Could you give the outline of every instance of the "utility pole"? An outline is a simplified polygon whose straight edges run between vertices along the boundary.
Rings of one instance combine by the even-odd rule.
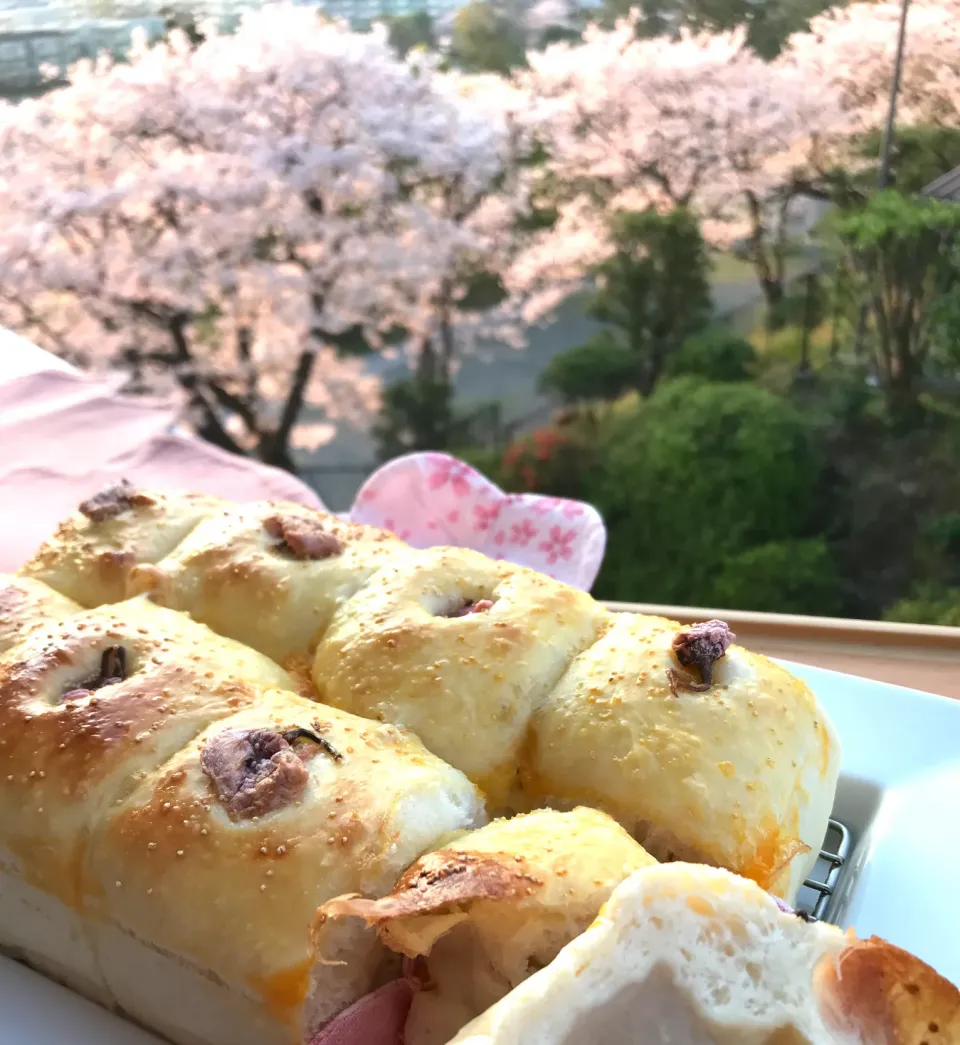
[[[897,100],[901,83],[906,37],[907,19],[910,0],[902,0],[901,7],[897,47],[886,121],[881,143],[880,160],[878,174],[878,187],[883,190],[889,184],[890,169],[890,160],[894,131]]]
[[[878,189],[883,190],[888,186],[890,179],[890,162],[894,133],[897,101],[900,89],[906,40],[907,19],[910,0],[901,0],[901,6],[897,46],[886,119],[881,142],[877,180]],[[867,324],[867,307],[861,303],[858,315],[858,321],[854,336],[854,353],[857,358],[861,357]]]

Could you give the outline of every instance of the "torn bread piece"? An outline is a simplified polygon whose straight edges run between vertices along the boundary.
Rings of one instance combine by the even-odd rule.
[[[880,940],[857,941],[852,934],[784,910],[754,883],[724,870],[675,862],[640,870],[616,889],[594,924],[563,950],[553,962],[460,1031],[452,1045],[659,1045],[957,1045],[960,993],[924,963]]]
[[[602,905],[625,877],[656,862],[611,818],[594,810],[579,808],[567,813],[543,810],[496,822],[457,838],[414,863],[389,895],[379,900],[345,897],[326,904],[321,913],[332,919],[356,914],[377,927],[380,938],[392,949],[412,958],[424,956],[429,984],[415,996],[405,1031],[405,1045],[442,1045],[466,1023],[545,965],[592,922]]]

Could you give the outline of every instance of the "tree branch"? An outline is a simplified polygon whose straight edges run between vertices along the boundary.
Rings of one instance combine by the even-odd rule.
[[[273,437],[277,448],[286,448],[293,428],[297,421],[305,401],[306,389],[316,362],[317,354],[315,349],[307,349],[300,355],[289,392],[281,414],[280,420]]]

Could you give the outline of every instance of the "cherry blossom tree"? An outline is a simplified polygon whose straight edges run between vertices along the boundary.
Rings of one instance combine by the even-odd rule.
[[[834,8],[811,21],[809,32],[793,36],[785,58],[807,79],[839,93],[841,104],[854,130],[869,131],[881,126],[886,114],[894,65],[901,6],[898,2],[861,2]],[[912,0],[908,13],[906,51],[897,109],[901,123],[956,127],[960,121],[960,2],[956,0]]]
[[[421,57],[398,61],[382,32],[359,34],[320,19],[312,9],[281,7],[248,14],[234,35],[211,34],[196,48],[180,33],[156,47],[138,46],[127,65],[103,60],[73,69],[71,87],[0,113],[0,321],[67,357],[94,367],[124,365],[139,388],[176,390],[199,432],[221,446],[293,468],[291,448],[321,441],[339,419],[358,416],[376,401],[377,383],[364,369],[362,353],[394,343],[402,333],[420,345],[448,318],[436,315],[442,288],[452,314],[468,275],[500,263],[508,207],[483,208],[488,194],[501,190],[511,137],[505,121]]]
[[[633,19],[625,19],[610,30],[590,26],[581,45],[559,44],[529,56],[530,70],[521,81],[533,101],[530,116],[549,156],[543,190],[555,194],[559,219],[513,270],[519,284],[539,284],[550,292],[539,299],[545,306],[610,252],[607,215],[612,211],[686,206],[701,218],[709,238],[720,247],[744,235],[764,292],[772,303],[782,294],[785,236],[790,209],[818,166],[820,145],[846,120],[837,94],[806,78],[802,66],[788,60],[766,63],[745,46],[742,32],[649,39],[638,39]]]

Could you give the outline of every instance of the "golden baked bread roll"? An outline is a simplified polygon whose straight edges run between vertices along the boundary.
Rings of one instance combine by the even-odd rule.
[[[616,886],[636,870],[656,863],[613,819],[595,810],[580,808],[566,813],[545,809],[494,823],[451,840],[413,865],[389,895],[379,900],[345,897],[330,902],[322,910],[330,919],[357,915],[377,927],[379,936],[392,949],[412,958],[424,956],[430,987],[415,995],[405,1030],[404,1045],[444,1045],[463,1026],[557,956],[561,949],[589,926]]]
[[[84,501],[75,513],[62,522],[56,532],[18,572],[22,576],[35,578],[87,608],[120,601],[127,597],[127,576],[134,565],[158,561],[176,546],[201,519],[226,505],[218,498],[196,493],[165,493],[142,490],[122,480]]]
[[[60,564],[51,585],[62,591],[96,580],[90,602],[105,596],[88,538],[93,532],[131,549],[123,577],[110,575],[112,585],[143,589],[298,669],[315,641],[311,675],[319,700],[368,719],[395,723],[416,733],[431,752],[464,772],[487,794],[490,814],[545,806],[595,805],[614,816],[659,859],[684,858],[711,862],[744,873],[790,901],[814,861],[825,831],[838,774],[839,746],[829,719],[806,687],[773,663],[731,644],[726,626],[709,622],[693,632],[672,622],[628,614],[610,614],[585,594],[526,569],[488,559],[476,552],[445,548],[417,551],[371,528],[350,526],[312,509],[275,503],[225,507],[141,492],[119,500],[154,502],[125,508],[115,519],[65,525],[32,562]],[[164,548],[144,525],[152,511],[163,516]],[[187,534],[173,540],[176,521]]]
[[[840,746],[832,723],[807,686],[773,662],[729,643],[730,634],[719,621],[691,629],[666,619],[618,613],[601,639],[575,659],[567,673],[534,713],[523,776],[526,802],[564,807],[581,802],[603,809],[616,818],[656,857],[711,863],[738,872],[791,901],[813,865],[823,839],[839,775]],[[705,679],[695,660],[704,653]]]
[[[386,893],[409,864],[449,833],[484,822],[482,797],[463,775],[428,754],[416,739],[392,726],[376,725],[287,693],[273,692],[232,717],[216,722],[151,772],[100,817],[90,836],[88,870],[95,955],[109,992],[124,1011],[181,1045],[296,1045],[307,1042],[328,1019],[369,990],[387,953],[361,923],[317,918],[317,908],[341,892]]]
[[[321,700],[361,716],[401,725],[415,732],[432,752],[463,771],[488,795],[491,812],[500,810],[512,792],[522,745],[532,711],[556,683],[575,654],[592,643],[605,613],[588,595],[536,573],[464,549],[434,548],[406,555],[395,568],[378,573],[340,609],[317,650],[312,677]]]
[[[32,578],[0,575],[0,654],[10,648],[46,620],[67,617],[83,609],[80,605],[60,594],[45,584]]]
[[[92,995],[102,997],[102,983],[78,921],[89,886],[85,864],[92,827],[140,777],[162,763],[210,723],[250,704],[262,688],[292,685],[287,673],[258,653],[216,635],[187,618],[141,599],[88,611],[40,626],[0,658],[0,944]]]
[[[283,664],[309,669],[309,657],[338,606],[355,593],[379,567],[399,560],[408,546],[385,530],[346,522],[333,515],[285,502],[260,502],[228,507],[203,521],[157,565],[134,566],[127,586],[131,594],[147,592],[160,604],[186,611],[220,633],[243,642]]]
[[[832,926],[810,922],[778,908],[776,902],[753,883],[716,868],[676,863],[639,870],[616,889],[595,923],[554,960],[462,1030],[449,1045],[622,1045],[634,1041],[650,1045],[958,1045],[960,1041],[960,992],[921,961],[876,938],[862,942]]]

